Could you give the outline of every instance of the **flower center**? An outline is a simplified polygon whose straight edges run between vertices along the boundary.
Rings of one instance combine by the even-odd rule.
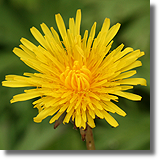
[[[79,62],[78,61],[74,61],[74,64],[72,68],[71,68],[68,66],[67,66],[65,71],[60,75],[60,79],[68,89],[71,89],[79,92],[81,91],[85,91],[89,89],[90,87],[91,73],[89,69],[87,69],[85,65],[80,68]]]

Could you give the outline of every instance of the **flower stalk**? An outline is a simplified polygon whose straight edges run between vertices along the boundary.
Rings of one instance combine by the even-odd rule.
[[[82,141],[86,141],[86,144],[87,150],[95,150],[94,138],[93,135],[92,128],[87,124],[85,129],[81,128],[80,127],[80,132]],[[75,127],[74,129],[76,129]]]
[[[86,144],[87,150],[95,150],[95,146],[94,141],[92,129],[90,126],[87,126],[85,140],[86,140]]]

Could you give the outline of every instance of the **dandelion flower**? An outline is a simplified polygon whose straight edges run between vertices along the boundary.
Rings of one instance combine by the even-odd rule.
[[[13,96],[11,103],[28,100],[39,97],[39,99],[33,102],[34,108],[38,108],[38,114],[33,120],[38,123],[47,117],[52,116],[49,123],[53,123],[61,117],[64,124],[70,121],[74,122],[76,127],[85,129],[88,124],[91,128],[95,127],[94,119],[97,117],[104,119],[113,127],[117,127],[118,125],[117,121],[109,113],[116,113],[122,116],[127,114],[112,101],[118,102],[118,96],[120,96],[135,101],[141,100],[141,96],[131,93],[125,91],[133,88],[133,85],[138,85],[138,84],[146,86],[146,80],[142,78],[129,78],[136,74],[136,70],[130,70],[142,65],[138,58],[145,54],[139,50],[133,50],[132,48],[128,47],[124,49],[124,45],[122,44],[112,51],[110,51],[113,41],[113,39],[120,27],[119,22],[110,28],[110,19],[106,18],[99,33],[95,39],[96,21],[93,25],[89,33],[86,29],[82,38],[80,34],[81,14],[81,10],[77,10],[76,19],[72,18],[69,19],[69,29],[66,30],[64,22],[60,14],[56,14],[55,18],[61,37],[61,39],[52,26],[50,29],[42,22],[41,27],[44,34],[43,36],[34,26],[30,30],[34,37],[40,44],[37,46],[26,39],[22,37],[20,48],[14,48],[13,51],[24,63],[39,72],[33,73],[23,73],[24,76],[12,75],[7,75],[5,79],[2,83],[3,86],[10,87],[35,87],[24,91],[24,93]]]

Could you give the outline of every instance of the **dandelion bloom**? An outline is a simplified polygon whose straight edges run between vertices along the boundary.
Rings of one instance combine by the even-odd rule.
[[[87,124],[93,129],[95,126],[94,120],[97,116],[101,119],[105,118],[105,119],[111,126],[115,127],[119,126],[117,122],[108,112],[116,113],[122,116],[127,114],[112,101],[118,101],[118,96],[120,96],[135,101],[141,100],[141,96],[131,93],[125,91],[133,88],[133,85],[138,85],[138,84],[146,86],[146,80],[142,78],[128,78],[136,74],[136,70],[130,70],[142,65],[138,58],[145,54],[139,50],[134,50],[129,47],[123,49],[124,45],[122,44],[112,51],[110,51],[113,42],[112,40],[120,28],[120,24],[118,23],[110,28],[110,19],[106,18],[99,33],[95,39],[96,21],[93,25],[88,36],[88,30],[85,31],[82,38],[80,34],[81,14],[81,10],[77,10],[76,19],[72,18],[69,19],[69,29],[66,30],[64,22],[60,14],[55,15],[56,22],[62,39],[62,42],[56,31],[51,26],[50,30],[43,22],[41,26],[44,36],[34,27],[30,28],[31,32],[35,38],[40,44],[38,47],[26,39],[22,37],[20,48],[14,48],[13,51],[22,61],[30,67],[39,72],[35,73],[24,73],[24,76],[11,75],[7,75],[5,81],[2,82],[2,85],[8,87],[36,87],[33,89],[24,90],[24,93],[13,96],[11,103],[28,100],[34,98],[39,97],[39,99],[33,102],[34,108],[38,108],[38,114],[33,120],[38,123],[49,116],[53,116],[48,123],[52,123],[61,118],[62,118],[64,124],[69,122],[70,120],[74,122],[77,127],[85,129]]]

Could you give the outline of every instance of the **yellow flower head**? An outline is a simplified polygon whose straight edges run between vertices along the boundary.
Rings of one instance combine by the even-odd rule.
[[[110,51],[113,42],[112,40],[120,28],[120,24],[118,23],[110,28],[110,19],[106,18],[99,33],[95,39],[96,21],[93,25],[88,36],[88,30],[86,30],[82,38],[80,34],[81,14],[81,10],[77,10],[76,19],[72,18],[69,19],[69,29],[66,30],[64,22],[60,14],[56,14],[55,17],[58,28],[62,38],[62,42],[60,39],[56,31],[51,26],[50,30],[43,22],[41,26],[44,36],[34,27],[31,28],[31,32],[35,38],[40,44],[38,47],[26,39],[22,37],[20,48],[14,48],[13,52],[26,64],[30,67],[38,71],[38,73],[24,73],[24,76],[10,75],[6,75],[6,81],[1,82],[3,86],[12,87],[36,87],[33,89],[24,90],[24,93],[13,96],[11,103],[28,100],[33,98],[40,97],[39,99],[33,102],[34,108],[38,108],[39,113],[33,120],[38,123],[47,117],[52,116],[49,123],[53,123],[60,118],[63,117],[63,123],[69,123],[70,120],[74,122],[77,127],[85,129],[87,124],[92,128],[96,127],[94,121],[95,117],[104,118],[111,126],[115,127],[119,126],[117,122],[108,112],[116,113],[122,116],[126,116],[126,113],[112,102],[118,100],[118,96],[124,97],[128,99],[137,101],[141,100],[141,96],[131,93],[125,92],[125,90],[132,89],[134,85],[146,85],[146,80],[142,78],[128,78],[136,74],[136,70],[130,70],[142,65],[138,58],[145,54],[139,50],[132,51],[134,50],[132,48],[128,47],[123,50],[124,45],[122,44],[112,51]]]

